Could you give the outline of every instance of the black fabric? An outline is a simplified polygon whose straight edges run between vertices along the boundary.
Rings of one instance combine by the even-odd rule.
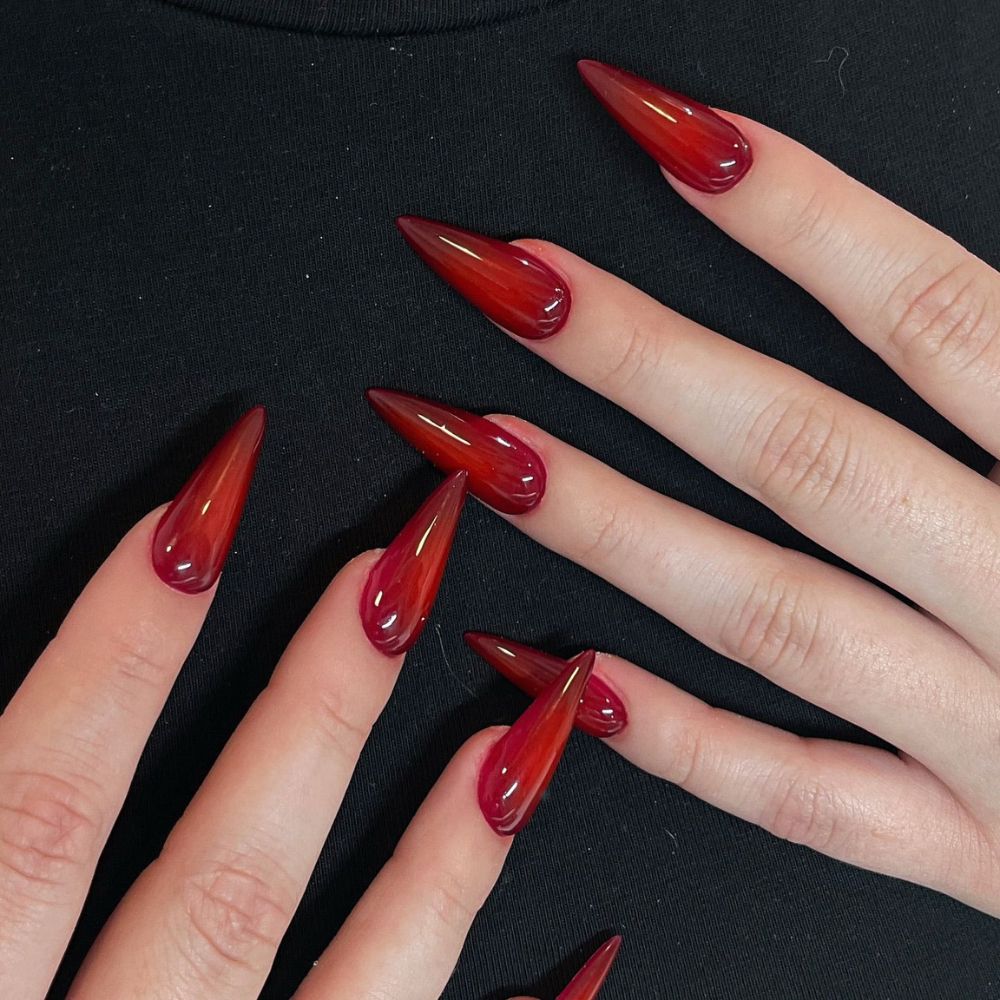
[[[494,329],[413,258],[391,223],[403,211],[439,217],[495,235],[550,237],[711,327],[792,363],[898,419],[981,471],[990,460],[934,413],[805,294],[685,207],[583,89],[573,65],[582,55],[606,59],[788,132],[989,259],[997,260],[1000,7],[977,0],[923,0],[922,4],[633,0],[329,3],[204,0],[202,12],[148,0],[8,0],[0,5],[0,213],[3,364],[0,370],[0,563],[0,699],[8,698],[88,577],[124,529],[174,492],[224,428],[250,403],[268,404],[272,428],[235,550],[208,623],[155,730],[53,995],[60,997],[104,918],[160,845],[301,620],[335,570],[360,549],[387,542],[438,477],[371,415],[361,393],[371,383],[399,387],[477,409],[518,413],[661,491],[789,546],[816,548],[630,417],[560,375]],[[603,997],[895,1000],[988,1000],[1000,997],[1000,924],[935,893],[854,869],[777,840],[639,772],[593,740],[576,735],[554,786],[477,922],[446,998],[552,997],[596,941],[621,930],[627,944]],[[713,703],[807,734],[871,739],[712,653],[613,588],[543,550],[475,503],[469,506],[435,614],[373,736],[264,996],[287,997],[379,868],[451,753],[476,729],[515,718],[526,702],[462,647],[463,628],[492,629],[560,651],[592,645],[629,657]]]

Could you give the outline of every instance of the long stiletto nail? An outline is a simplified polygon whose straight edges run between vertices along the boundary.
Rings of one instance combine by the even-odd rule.
[[[576,711],[594,664],[595,653],[589,652],[567,666],[563,672],[492,747],[485,760],[479,775],[478,794],[480,807],[488,823],[499,835],[514,835],[525,827],[536,809],[557,768],[572,729]]]
[[[571,301],[569,287],[548,265],[519,247],[444,223],[413,216],[402,216],[396,220],[398,227],[414,251],[441,277],[496,324],[519,337],[536,340],[550,337],[560,330],[568,317]]]
[[[702,192],[721,193],[731,189],[748,172],[752,162],[752,148],[738,129],[707,106],[628,72],[593,60],[581,60],[577,66],[586,84],[625,131],[664,168],[681,181]]]
[[[154,532],[152,543],[152,564],[157,575],[173,589],[189,594],[200,593],[210,588],[218,579],[230,550],[240,520],[263,440],[266,424],[266,410],[258,405],[246,413],[224,436],[204,460],[167,509]]]
[[[587,962],[566,988],[558,996],[555,1000],[594,1000],[606,980],[622,942],[621,936],[615,936],[603,944]]]
[[[385,389],[370,389],[366,394],[368,401],[382,419],[440,469],[447,472],[467,468],[469,490],[493,508],[507,514],[521,514],[535,507],[541,500],[545,486],[545,469],[537,453],[513,435],[486,419],[463,410],[404,393]]]
[[[470,648],[509,680],[532,697],[537,696],[566,669],[567,663],[576,662],[583,653],[569,661],[518,642],[487,633],[469,631],[464,634],[465,642]],[[623,700],[599,677],[593,674],[588,682],[576,715],[576,727],[587,733],[600,738],[609,737],[621,732],[627,724],[628,716]]]
[[[390,656],[406,652],[419,638],[438,592],[450,552],[467,491],[467,472],[460,470],[452,474],[432,493],[380,557],[371,571],[362,593],[360,615],[367,637],[378,650]]]

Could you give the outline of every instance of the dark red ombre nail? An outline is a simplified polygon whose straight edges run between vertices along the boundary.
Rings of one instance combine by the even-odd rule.
[[[224,436],[204,460],[167,509],[156,528],[152,542],[152,564],[157,575],[173,589],[189,594],[200,593],[210,588],[218,579],[231,547],[239,523],[262,444],[266,425],[266,410],[258,405],[244,415]]]
[[[367,637],[378,650],[390,656],[405,653],[419,638],[438,592],[450,552],[467,491],[467,472],[460,470],[452,474],[432,493],[380,557],[371,571],[362,594],[360,615]]]
[[[495,423],[463,410],[404,393],[383,389],[370,389],[366,394],[368,401],[384,421],[440,469],[447,472],[459,469],[469,470],[469,491],[497,510],[507,514],[521,514],[535,507],[541,500],[545,486],[545,470],[541,460],[535,451]]]
[[[519,247],[447,224],[412,216],[402,216],[396,220],[398,227],[414,251],[442,278],[497,325],[509,332],[526,339],[545,339],[555,334],[564,325],[570,309],[571,297],[568,286],[548,265]]]
[[[566,669],[567,661],[524,644],[486,633],[469,631],[464,634],[465,642],[470,648],[510,681],[533,697],[538,695]],[[576,727],[591,735],[601,738],[612,736],[622,731],[627,724],[628,716],[623,700],[599,677],[593,674],[588,682],[576,715]],[[574,663],[586,652],[567,662]]]
[[[731,123],[703,104],[661,87],[629,72],[592,60],[581,60],[577,66],[585,82],[622,128],[666,170],[681,181],[702,192],[721,193],[731,189],[748,172],[752,162],[751,147],[740,131]]]
[[[480,771],[478,786],[479,804],[485,818],[494,831],[501,835],[514,835],[525,827],[536,809],[556,770],[571,732],[577,708],[594,665],[595,654],[589,651],[567,666],[557,680],[544,691],[490,750]]]
[[[615,936],[600,947],[568,985],[555,1000],[594,1000],[606,980],[620,948],[622,941],[621,936]]]

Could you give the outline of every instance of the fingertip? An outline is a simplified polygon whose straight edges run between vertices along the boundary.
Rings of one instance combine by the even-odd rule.
[[[545,456],[542,451],[549,437],[545,432],[530,422],[510,414],[497,413],[487,415],[486,419],[513,434],[533,449],[539,452],[540,457],[544,460]]]
[[[493,746],[508,730],[509,726],[497,725],[480,731],[468,738],[453,757],[451,767],[466,774],[475,780],[486,757]]]

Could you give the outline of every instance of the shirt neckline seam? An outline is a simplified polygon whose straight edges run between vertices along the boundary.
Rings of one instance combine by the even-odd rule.
[[[571,4],[577,0],[544,0],[543,5],[515,11],[485,16],[482,20],[472,23],[455,24],[426,29],[398,29],[368,30],[360,29],[314,30],[289,24],[275,23],[251,17],[238,17],[200,6],[199,0],[189,3],[178,0],[154,0],[157,6],[164,7],[179,14],[226,23],[243,28],[303,35],[318,38],[373,39],[422,38],[477,31],[502,24],[508,24],[538,16]]]

